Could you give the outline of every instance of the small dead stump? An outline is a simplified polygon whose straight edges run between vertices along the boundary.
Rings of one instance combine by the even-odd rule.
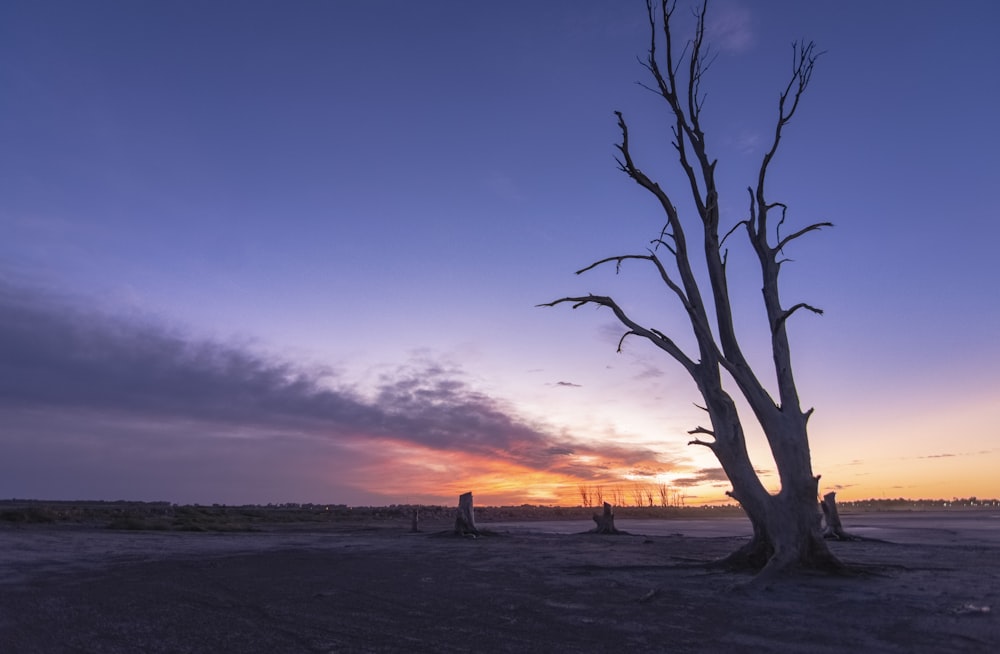
[[[859,540],[859,538],[846,533],[842,525],[836,503],[836,492],[832,491],[824,495],[820,504],[823,514],[825,522],[825,527],[823,533],[824,538],[828,539],[845,540]]]
[[[454,531],[455,535],[477,537],[482,535],[475,524],[473,505],[473,497],[471,492],[467,492],[459,496],[459,502]]]
[[[597,526],[590,533],[617,535],[627,533],[616,529],[614,522],[614,517],[613,506],[606,502],[603,505],[603,513],[592,515]]]

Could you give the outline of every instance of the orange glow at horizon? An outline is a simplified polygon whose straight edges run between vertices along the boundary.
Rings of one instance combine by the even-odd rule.
[[[671,501],[682,501],[688,504],[714,504],[732,502],[723,492],[730,488],[728,482],[712,481],[697,485],[676,486],[671,481],[698,471],[691,465],[671,467],[658,461],[626,462],[592,452],[571,455],[558,459],[558,463],[571,463],[578,469],[591,471],[587,476],[575,475],[560,469],[558,464],[548,469],[536,469],[506,457],[436,449],[405,441],[381,440],[378,460],[355,470],[353,485],[395,499],[400,503],[452,504],[461,493],[472,491],[479,505],[518,505],[522,504],[576,506],[583,504],[581,488],[586,489],[596,503],[598,492],[609,501],[617,497],[619,504],[635,505],[637,492],[653,496],[655,505],[661,505],[660,485],[669,488]],[[658,469],[662,471],[657,474],[636,474],[637,469]]]
[[[385,440],[380,443],[378,459],[354,471],[353,485],[405,504],[452,504],[458,495],[472,490],[479,505],[541,505],[578,506],[584,503],[581,490],[589,491],[591,502],[596,504],[598,491],[613,504],[636,505],[638,492],[645,494],[644,505],[652,495],[654,505],[661,505],[660,485],[665,485],[670,493],[668,502],[692,506],[734,503],[725,493],[731,488],[727,480],[714,479],[692,484],[690,474],[700,472],[692,466],[678,466],[655,475],[635,474],[636,466],[591,452],[569,455],[558,463],[571,463],[589,474],[579,476],[553,465],[548,469],[537,469],[504,456],[441,450],[405,441]],[[820,493],[836,490],[840,501],[871,499],[951,499],[955,497],[991,497],[982,491],[996,485],[994,472],[1000,464],[1000,449],[973,457],[949,456],[912,457],[902,465],[882,465],[877,459],[828,465],[819,460],[815,471],[822,474]],[[778,491],[775,476],[765,472],[761,477],[772,492]]]
[[[392,503],[452,504],[459,494],[472,490],[479,505],[514,505],[527,504],[577,506],[584,503],[580,487],[590,490],[592,503],[599,490],[605,499],[617,497],[618,503],[632,505],[640,488],[653,494],[654,504],[661,504],[659,485],[668,486],[671,500],[693,506],[734,503],[725,493],[732,487],[719,473],[718,464],[699,447],[681,459],[669,440],[662,448],[634,449],[613,441],[577,443],[565,453],[531,453],[538,443],[510,443],[511,451],[480,448],[474,452],[440,449],[403,439],[380,439],[375,449],[370,438],[356,442],[357,450],[366,452],[366,463],[351,471],[350,485],[380,495]],[[1000,453],[995,432],[997,413],[992,393],[984,391],[975,395],[913,405],[898,399],[867,408],[845,405],[819,419],[810,434],[814,473],[821,475],[819,494],[836,491],[840,500],[988,498],[1000,497],[1000,482],[994,472],[1000,468]],[[761,480],[771,492],[778,492],[778,481],[761,435],[747,434],[752,459],[760,467]],[[966,426],[960,437],[946,438],[957,423]]]

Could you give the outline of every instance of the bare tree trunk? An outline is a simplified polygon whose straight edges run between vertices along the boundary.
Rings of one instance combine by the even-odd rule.
[[[461,536],[471,536],[476,537],[482,535],[475,524],[472,492],[467,492],[459,496],[459,503],[456,518],[454,533]]]
[[[593,515],[596,526],[592,533],[613,535],[624,534],[620,531],[615,527],[614,520],[614,514],[612,505],[606,502],[603,505],[603,513]]]
[[[740,503],[752,524],[753,536],[749,542],[721,562],[727,566],[744,567],[760,570],[759,581],[764,582],[776,573],[793,568],[839,570],[843,566],[832,554],[822,536],[820,513],[815,501],[818,491],[818,478],[811,475],[811,466],[807,464],[780,471],[782,487],[777,494],[770,494],[760,481],[746,451],[742,427],[731,420],[737,413],[731,398],[714,397],[709,406],[723,411],[718,417],[713,414],[713,425],[729,425],[735,437],[716,438],[711,445],[733,485],[730,495]],[[798,437],[793,432],[783,438],[775,438],[773,442],[795,444]],[[788,455],[774,455],[787,466]],[[771,436],[782,433],[772,424]],[[794,424],[785,423],[784,427],[789,430]]]
[[[412,514],[411,532],[415,533],[419,532],[418,524],[419,520],[419,509],[414,508]]]
[[[836,503],[836,492],[832,491],[824,495],[820,504],[826,524],[823,533],[824,537],[828,539],[847,540],[853,540],[854,537],[846,533],[842,525]]]

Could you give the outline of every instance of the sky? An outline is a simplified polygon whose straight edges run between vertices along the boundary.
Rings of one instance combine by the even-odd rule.
[[[0,14],[0,497],[228,503],[310,502],[361,505],[450,502],[470,489],[479,504],[579,504],[581,489],[666,488],[689,504],[724,502],[729,484],[706,448],[688,446],[688,430],[706,422],[695,386],[680,367],[649,344],[631,338],[616,352],[623,330],[606,309],[536,306],[567,295],[611,294],[638,320],[692,346],[679,308],[648,268],[636,263],[577,276],[573,272],[608,255],[643,253],[665,221],[654,200],[615,168],[616,109],[627,117],[637,164],[681,201],[686,186],[672,153],[665,105],[641,86],[648,30],[642,1],[366,1],[73,2],[6,0]],[[770,171],[769,194],[789,206],[788,229],[827,220],[836,226],[795,242],[781,282],[786,306],[803,300],[824,310],[822,317],[800,312],[789,323],[800,396],[815,412],[809,424],[814,470],[839,499],[1000,497],[1000,297],[995,252],[1000,236],[1000,129],[997,125],[1000,5],[988,0],[892,3],[717,0],[709,7],[708,34],[715,57],[705,80],[704,129],[718,170],[724,226],[747,217],[747,192],[773,133],[779,92],[791,75],[792,41],[811,38],[824,53]],[[770,359],[752,253],[735,234],[730,243],[730,282],[745,349],[764,372]],[[769,489],[779,486],[763,436],[746,421],[752,457]],[[691,12],[682,0],[676,14],[682,42],[690,36]]]

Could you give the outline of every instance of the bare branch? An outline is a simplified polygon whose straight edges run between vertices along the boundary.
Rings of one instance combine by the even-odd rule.
[[[640,81],[635,81],[636,85],[659,96],[661,95],[661,91],[646,84]],[[648,64],[644,63],[640,61],[641,65],[646,68],[649,68]]]
[[[834,225],[830,222],[819,222],[808,226],[780,240],[773,250],[775,254],[779,252],[790,242],[810,232],[819,230],[826,227],[832,228]]]
[[[668,337],[662,332],[654,328],[650,328],[650,331],[655,335],[660,338],[664,339],[668,339]]]
[[[671,224],[668,220],[661,229],[660,236],[656,239],[654,239],[650,242],[657,245],[663,244],[670,252],[676,256],[676,252],[673,247],[666,243],[664,239],[669,237],[672,240],[676,242],[674,235],[670,232]]]
[[[656,57],[657,28],[656,13],[652,0],[647,0],[647,16],[649,24],[650,39],[647,60],[642,64],[652,75],[657,84],[659,94],[666,98],[675,93],[668,83],[674,76],[672,58],[672,50],[669,30],[666,30],[666,54],[668,70],[672,72],[665,79],[660,73]],[[668,24],[673,8],[668,8],[665,1],[661,4],[661,10],[663,14],[663,21]]]
[[[801,97],[807,88],[817,59],[823,53],[815,51],[815,42],[804,43],[793,42],[793,71],[788,83],[779,96],[778,109],[778,117],[771,146],[764,156],[759,170],[756,194],[757,202],[760,212],[758,230],[758,237],[763,239],[765,234],[767,205],[764,192],[766,172],[777,151],[782,135],[783,128],[790,122],[798,107]]]
[[[689,161],[685,143],[691,143],[704,173],[710,166],[704,151],[704,136],[697,122],[698,106],[697,96],[699,76],[704,73],[703,58],[701,51],[704,38],[704,17],[708,3],[703,4],[699,16],[699,27],[695,39],[685,46],[675,65],[670,20],[676,5],[672,5],[666,0],[661,0],[662,18],[660,22],[666,61],[666,73],[661,69],[657,60],[657,27],[656,12],[651,0],[647,0],[647,16],[650,28],[650,40],[647,59],[643,67],[652,75],[660,94],[668,104],[676,121],[674,145],[692,190],[692,195],[700,214],[704,215],[704,208],[697,176]],[[690,68],[687,91],[687,113],[678,91],[678,71],[689,46],[691,50],[688,60]]]
[[[700,127],[700,115],[704,100],[704,96],[700,97],[700,81],[714,58],[713,56],[708,64],[704,64],[704,57],[709,55],[709,48],[704,44],[705,30],[705,18],[707,11],[707,1],[702,3],[700,11],[696,14],[697,22],[695,36],[691,43],[691,54],[689,58],[689,71],[687,95],[688,112],[692,128],[689,132],[689,137],[698,144],[703,144],[703,134]]]
[[[633,331],[629,331],[624,333],[620,339],[617,348],[616,353],[622,353],[622,347],[625,340],[628,336],[633,335],[638,335]]]
[[[765,210],[768,211],[773,208],[777,207],[781,207],[781,216],[775,228],[776,239],[780,241],[780,231],[786,219],[787,207],[784,203],[776,202],[766,206]]]
[[[535,305],[539,307],[552,307],[565,303],[571,303],[574,309],[589,304],[610,308],[621,323],[637,336],[645,338],[675,359],[694,377],[699,367],[673,340],[657,330],[643,327],[630,318],[612,298],[590,294],[586,296],[566,297],[550,302]]]
[[[800,309],[806,309],[818,315],[823,315],[823,310],[812,306],[806,303],[798,303],[781,314],[772,329],[775,331],[796,311]]]
[[[682,302],[696,335],[702,356],[714,358],[720,355],[714,340],[706,311],[701,296],[699,285],[688,257],[684,228],[677,210],[667,193],[656,183],[637,168],[631,156],[628,127],[621,112],[615,111],[622,136],[622,141],[618,146],[621,157],[620,165],[627,175],[656,198],[667,217],[667,223],[661,234],[669,233],[670,237],[674,242],[674,247],[669,249],[675,260],[679,282],[675,282],[654,253],[650,253],[650,260],[656,265],[661,278]],[[694,172],[688,165],[689,179],[693,179]],[[676,96],[673,104],[676,105]],[[699,205],[705,205],[699,201]]]
[[[741,220],[734,225],[723,237],[720,242],[720,247],[725,243],[726,239],[742,225],[744,226],[748,225],[749,220]]]
[[[690,435],[699,434],[703,434],[715,437],[715,432],[701,426],[697,426],[697,427],[687,432]]]
[[[601,265],[612,261],[616,263],[616,274],[620,272],[620,268],[623,261],[630,259],[646,260],[652,262],[659,272],[661,279],[675,294],[681,302],[687,312],[690,314],[692,308],[683,290],[672,279],[660,260],[653,252],[647,255],[623,255],[605,258],[577,271],[576,274],[581,274],[597,267]]]
[[[758,230],[756,228],[757,217],[756,206],[756,202],[753,188],[748,185],[747,190],[749,197],[749,218],[744,221],[748,231],[751,241],[753,240]]]
[[[661,245],[671,253],[672,255],[676,256],[677,254],[676,250],[672,246],[661,239],[654,239],[649,243],[654,244],[654,252]]]
[[[632,259],[649,260],[652,258],[648,255],[618,255],[620,256],[609,257],[598,261],[576,271],[575,274],[579,275],[606,263],[612,262],[616,262],[616,274],[620,273],[621,263],[625,260]]]
[[[687,443],[689,445],[698,445],[706,447],[714,451],[715,449],[715,443],[709,442],[704,441],[696,438],[692,440]]]

